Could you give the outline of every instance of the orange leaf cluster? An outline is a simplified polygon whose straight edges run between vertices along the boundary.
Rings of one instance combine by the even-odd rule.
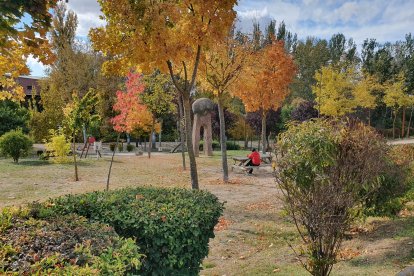
[[[292,81],[296,71],[296,68],[292,57],[285,52],[283,41],[275,41],[256,53],[255,61],[249,67],[246,71],[243,77],[244,81],[240,83],[238,87],[234,92],[235,95],[242,99],[247,111],[252,112],[262,110],[265,112],[279,108],[282,104],[284,100],[289,93],[289,85]]]

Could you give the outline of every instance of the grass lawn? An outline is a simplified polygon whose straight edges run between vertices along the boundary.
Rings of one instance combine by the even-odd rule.
[[[216,151],[214,157],[197,157],[198,169],[201,189],[206,189],[217,195],[222,201],[226,201],[224,215],[216,229],[216,238],[210,241],[210,253],[204,262],[200,275],[307,275],[288,245],[298,246],[300,241],[294,227],[284,214],[279,192],[270,172],[262,171],[256,172],[252,178],[236,172],[230,172],[230,184],[224,184],[221,180],[220,157]],[[19,164],[13,164],[10,159],[0,159],[0,208],[9,205],[17,205],[70,193],[79,193],[104,189],[109,162],[109,157],[98,160],[90,158],[80,160],[79,173],[80,181],[73,182],[73,164],[60,165],[33,159],[22,159]],[[414,217],[407,212],[406,216],[395,219],[371,218],[361,224],[357,231],[352,232],[344,243],[341,256],[342,261],[335,265],[332,275],[393,275],[406,266],[414,263]],[[181,154],[153,154],[150,160],[145,156],[131,156],[115,157],[112,174],[110,188],[114,189],[119,187],[149,185],[171,187],[190,187],[189,171],[183,171],[182,167]],[[229,151],[229,165],[232,164],[231,156],[245,156],[249,151]]]

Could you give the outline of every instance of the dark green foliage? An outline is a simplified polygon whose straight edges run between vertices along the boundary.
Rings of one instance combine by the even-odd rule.
[[[138,247],[132,239],[121,239],[115,232],[112,227],[98,223],[88,223],[86,219],[73,214],[56,218],[40,219],[33,217],[34,213],[22,211],[16,212],[6,209],[0,213],[0,219],[4,227],[0,227],[0,274],[7,272],[14,272],[20,275],[120,275],[137,272],[141,265],[140,260],[142,256],[138,251]],[[7,220],[8,224],[3,223]]]
[[[388,155],[387,165],[382,175],[380,185],[375,192],[368,196],[365,202],[364,215],[375,216],[395,216],[403,209],[404,205],[407,201],[412,200],[412,195],[414,184],[414,179],[412,175],[412,164],[414,160],[414,146],[409,144],[405,145],[397,145],[391,146]]]
[[[240,150],[240,145],[237,144],[233,142],[228,141],[227,140],[226,145],[227,150]]]
[[[215,140],[212,141],[212,146],[213,150],[220,150],[220,145],[219,141]],[[199,150],[203,150],[204,141],[202,141],[204,140],[200,141],[199,148]]]
[[[24,134],[28,132],[28,128],[27,126],[30,115],[27,109],[21,107],[16,103],[9,101],[0,101],[0,136],[11,130],[14,130],[19,128],[23,130]]]
[[[16,164],[21,156],[26,156],[32,148],[33,142],[28,136],[23,134],[21,130],[13,130],[9,132],[0,137],[0,153],[3,155],[12,157]]]
[[[111,151],[114,152],[116,147],[116,143],[110,143],[109,146]]]
[[[40,213],[53,213],[58,216],[73,213],[84,216],[92,221],[97,221],[110,224],[120,236],[135,238],[138,245],[147,258],[143,262],[142,275],[197,275],[203,258],[207,256],[209,239],[214,237],[213,230],[223,210],[223,204],[218,201],[217,197],[206,191],[178,189],[166,189],[143,187],[139,188],[130,188],[107,192],[97,192],[74,196],[70,195],[52,200],[47,204],[51,207]]]
[[[124,144],[120,143],[118,145],[118,151],[121,152],[123,151],[123,145]]]
[[[133,151],[135,147],[133,146],[135,145],[129,144],[126,146],[127,151],[129,152]]]

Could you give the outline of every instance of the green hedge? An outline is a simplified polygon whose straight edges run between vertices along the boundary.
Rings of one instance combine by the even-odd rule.
[[[142,257],[134,240],[119,238],[112,227],[99,223],[89,223],[86,219],[73,214],[55,218],[39,219],[26,212],[24,215],[22,211],[14,212],[9,209],[4,209],[0,214],[0,274],[15,275],[121,275],[137,273],[141,265],[140,261]]]
[[[240,146],[239,145],[234,143],[234,142],[227,141],[226,144],[227,151],[228,150],[240,150]],[[212,141],[212,146],[213,150],[219,150],[221,149],[220,142],[215,140]],[[199,150],[203,150],[204,142],[205,141],[201,140],[199,146]]]
[[[93,221],[98,221],[111,225],[120,236],[135,239],[142,252],[146,257],[143,261],[142,275],[197,275],[200,269],[200,265],[204,257],[208,256],[208,245],[209,239],[214,237],[214,228],[223,210],[223,204],[218,201],[217,197],[205,191],[178,189],[166,189],[142,187],[140,188],[129,188],[107,192],[96,192],[79,195],[70,195],[51,200],[45,205],[50,206],[42,211],[43,216],[62,215],[73,213],[83,216]]]

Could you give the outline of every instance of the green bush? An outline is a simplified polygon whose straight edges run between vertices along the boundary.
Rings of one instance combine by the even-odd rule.
[[[381,176],[380,185],[367,199],[365,203],[364,215],[369,216],[387,216],[392,217],[397,215],[403,208],[406,202],[412,200],[409,193],[413,191],[414,185],[414,179],[412,175],[413,149],[412,145],[400,145],[391,147],[387,155],[389,156],[386,168]]]
[[[220,142],[216,140],[213,140],[212,142],[212,146],[213,150],[220,150],[221,146],[220,148]],[[202,140],[201,139],[199,146],[199,150],[203,150],[204,141]]]
[[[44,219],[37,219],[26,212],[26,214],[11,211],[6,209],[0,215],[0,220],[3,226],[0,230],[1,237],[0,242],[0,274],[15,273],[19,275],[123,275],[136,272],[140,269],[142,256],[139,252],[134,240],[120,238],[111,227],[98,223],[89,223],[86,219],[73,214],[66,216]]]
[[[142,187],[140,188],[130,188],[107,192],[97,192],[80,195],[70,195],[51,200],[46,205],[51,206],[41,212],[44,216],[51,213],[58,216],[73,213],[83,216],[91,220],[109,224],[122,237],[135,239],[142,252],[147,257],[143,261],[142,275],[197,275],[200,269],[200,265],[204,257],[208,256],[208,245],[209,239],[214,237],[214,228],[223,210],[223,204],[218,201],[217,197],[206,191],[178,189],[167,189]]]
[[[118,151],[121,152],[123,151],[123,145],[124,144],[120,143],[118,145]]]
[[[131,144],[127,144],[126,148],[128,152],[132,152],[134,150],[135,146]]]
[[[114,152],[116,147],[116,143],[110,143],[109,146],[111,151]]]
[[[228,150],[240,150],[240,145],[236,144],[237,143],[227,141],[226,144],[227,151]]]
[[[0,137],[0,151],[3,155],[12,157],[14,162],[17,163],[20,157],[27,155],[32,148],[33,142],[28,136],[23,134],[21,130],[12,130]]]

